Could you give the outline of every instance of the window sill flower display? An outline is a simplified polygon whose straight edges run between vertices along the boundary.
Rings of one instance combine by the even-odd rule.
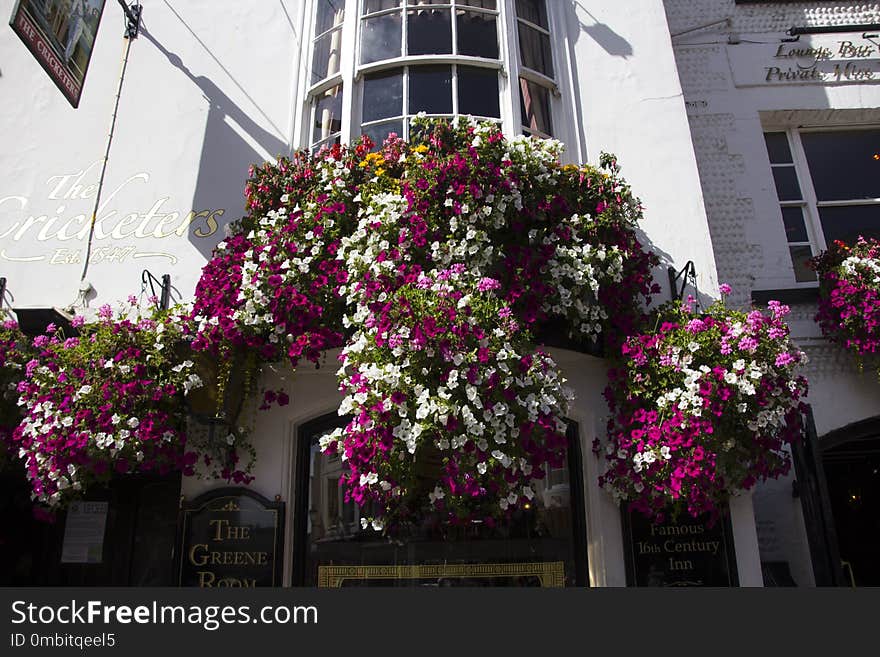
[[[785,474],[791,465],[786,446],[800,435],[802,400],[808,389],[804,378],[796,374],[796,368],[805,362],[805,355],[791,344],[783,319],[789,308],[771,300],[768,316],[757,310],[746,313],[725,308],[722,299],[701,313],[695,312],[690,299],[688,303],[673,302],[660,307],[654,317],[654,330],[629,337],[621,349],[621,361],[610,373],[606,396],[612,413],[605,452],[606,470],[599,482],[633,509],[659,521],[667,510],[717,516],[730,495],[751,488],[760,480]],[[722,294],[729,294],[729,286],[722,285]]]
[[[116,474],[178,470],[191,475],[199,454],[186,442],[182,396],[202,383],[192,371],[193,361],[177,359],[175,346],[182,338],[181,324],[171,316],[127,319],[124,314],[115,319],[109,306],[103,306],[96,323],[86,324],[81,316],[72,320],[79,336],[65,337],[50,324],[45,334],[33,339],[35,357],[26,364],[24,376],[18,387],[25,420],[14,430],[13,445],[25,463],[35,500],[55,511],[93,485],[106,483]]]
[[[567,395],[558,369],[549,356],[534,347],[533,337],[545,322],[562,321],[571,337],[614,342],[638,323],[641,305],[655,289],[650,278],[656,258],[642,249],[633,231],[642,209],[619,177],[613,158],[604,155],[600,168],[559,164],[560,143],[520,137],[507,141],[495,125],[455,119],[450,123],[415,119],[413,145],[391,136],[376,153],[366,141],[350,149],[338,146],[253,169],[247,188],[249,214],[231,237],[220,244],[197,286],[193,315],[197,331],[194,348],[217,352],[231,345],[245,345],[266,360],[319,361],[322,350],[343,346],[338,377],[345,396],[340,411],[352,420],[323,444],[326,451],[340,453],[352,468],[342,482],[347,498],[373,510],[366,524],[392,530],[419,511],[433,510],[448,522],[490,521],[528,503],[533,491],[530,483],[563,459]],[[424,467],[438,457],[438,468]]]
[[[816,316],[824,336],[853,353],[861,367],[866,359],[880,352],[880,241],[861,238],[852,246],[836,240],[828,250],[813,259],[812,264],[820,279],[820,294],[818,312]]]

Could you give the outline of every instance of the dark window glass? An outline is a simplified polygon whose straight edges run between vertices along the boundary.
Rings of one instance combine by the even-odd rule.
[[[496,0],[458,0],[457,4],[460,6],[464,5],[492,10],[496,10]]]
[[[448,54],[452,53],[452,32],[449,9],[439,10],[420,9],[408,12],[407,35],[407,55]]]
[[[475,12],[459,12],[456,17],[457,23],[458,54],[494,59],[499,57],[498,40],[495,15]]]
[[[549,89],[520,77],[520,101],[522,126],[528,130],[539,131],[547,135],[552,135],[552,127],[550,105],[550,94]]]
[[[460,114],[499,118],[500,114],[498,86],[498,74],[496,70],[474,67],[458,66],[458,108]]]
[[[793,162],[786,133],[782,132],[774,132],[772,133],[765,133],[764,136],[770,162],[776,164]]]
[[[389,134],[393,133],[399,136],[404,136],[403,131],[403,120],[397,120],[395,121],[385,122],[362,127],[362,134],[369,136],[375,145],[374,150],[380,148],[382,144]]]
[[[400,12],[389,14],[363,20],[362,24],[361,63],[364,64],[376,61],[398,57],[401,55],[401,19]]]
[[[774,167],[772,170],[778,197],[780,201],[799,200],[802,198],[795,169],[792,165],[791,167]]]
[[[365,76],[363,90],[362,122],[368,122],[388,117],[403,115],[403,78],[401,69],[392,70]]]
[[[311,80],[312,84],[324,79],[339,72],[339,61],[341,41],[341,31],[337,30],[315,41],[312,63],[312,73]]]
[[[817,280],[815,271],[809,268],[807,263],[812,257],[811,246],[803,245],[805,246],[790,246],[790,254],[794,270],[795,276],[797,282],[808,282]]]
[[[396,8],[401,6],[401,0],[364,0],[363,9],[363,14],[368,14],[384,10]]]
[[[801,138],[817,198],[819,202],[825,201],[870,198],[880,198],[880,130],[853,130],[822,133],[802,133]]]
[[[333,27],[342,23],[344,18],[344,10],[345,0],[318,0],[316,12],[316,21],[315,36],[322,34]]]
[[[554,75],[549,36],[532,28],[520,23],[518,27],[521,62],[524,66],[552,78]]]
[[[880,238],[880,209],[875,205],[858,206],[825,207],[819,208],[820,220],[826,240],[829,244],[835,240],[840,240],[850,244],[855,242],[860,235],[869,238]]]
[[[803,210],[799,207],[785,207],[781,209],[788,243],[789,242],[805,242],[809,241],[803,215]]]
[[[545,0],[516,0],[516,12],[518,17],[540,26],[546,29],[548,28],[548,24]]]
[[[347,462],[320,452],[317,443],[323,431],[304,431],[300,438],[299,457],[305,461],[298,474],[298,494],[306,497],[295,519],[295,545],[301,546],[294,560],[294,586],[315,586],[321,583],[340,586],[443,587],[540,586],[539,567],[560,573],[559,583],[568,586],[587,586],[586,537],[581,519],[584,515],[580,476],[581,458],[577,445],[577,429],[573,424],[568,434],[571,446],[565,465],[546,478],[533,484],[535,495],[528,508],[519,510],[493,527],[479,521],[461,527],[440,524],[432,514],[412,518],[400,540],[389,540],[379,532],[361,527],[360,517],[371,515],[368,508],[364,513],[351,502],[344,502],[336,481],[348,472]],[[330,583],[326,567],[366,566],[362,572],[340,573],[343,581]],[[443,468],[437,457],[436,462],[425,460],[429,470]],[[434,485],[432,479],[421,479],[418,484],[427,490]],[[428,566],[424,572],[415,572],[405,566]],[[401,568],[396,577],[393,568]]]
[[[452,101],[451,66],[427,66],[409,67],[409,96],[408,113],[413,114],[423,111],[429,114],[448,114],[453,112]]]
[[[342,86],[337,86],[330,89],[319,96],[316,103],[312,139],[312,143],[316,143],[341,130],[342,96]]]

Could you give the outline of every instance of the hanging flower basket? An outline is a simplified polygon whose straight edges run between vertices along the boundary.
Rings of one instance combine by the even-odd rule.
[[[12,435],[15,427],[21,422],[22,416],[21,410],[17,403],[18,397],[18,385],[25,376],[25,365],[32,359],[33,351],[29,339],[20,329],[16,322],[0,310],[0,469],[5,468],[13,462],[17,451],[12,444]]]
[[[855,356],[861,367],[868,359],[876,363],[876,356],[880,350],[880,241],[860,238],[851,246],[837,240],[824,252],[810,262],[820,280],[819,305],[816,320],[820,325],[824,336],[845,348]]]
[[[326,451],[341,454],[351,468],[343,480],[346,498],[375,510],[364,522],[377,529],[391,529],[427,512],[449,523],[489,522],[529,503],[536,481],[565,458],[564,420],[568,401],[563,379],[552,358],[535,348],[533,338],[546,324],[559,323],[576,342],[604,339],[614,346],[639,323],[641,305],[656,289],[650,277],[657,258],[642,249],[634,230],[642,209],[620,177],[614,158],[604,155],[598,167],[559,164],[560,143],[523,137],[507,140],[495,125],[463,120],[433,121],[417,118],[411,145],[392,135],[376,152],[367,139],[350,149],[338,145],[253,169],[247,188],[249,214],[217,249],[197,286],[193,317],[197,330],[193,348],[215,353],[226,345],[244,345],[265,360],[317,361],[326,349],[343,346],[339,381],[345,396],[339,411],[355,418],[322,444]],[[435,463],[428,483],[422,464]]]
[[[128,310],[115,319],[109,306],[103,306],[96,324],[86,324],[81,316],[72,322],[80,335],[69,338],[52,326],[33,340],[34,358],[25,365],[24,378],[18,387],[24,419],[14,430],[13,446],[25,462],[35,500],[55,510],[83,494],[91,485],[107,483],[114,475],[138,472],[166,472],[175,468],[191,475],[198,454],[188,448],[184,431],[185,417],[182,396],[202,383],[192,371],[192,360],[177,361],[173,347],[181,337],[180,324],[167,317],[127,319]]]
[[[691,303],[667,303],[653,316],[653,329],[629,338],[622,347],[620,363],[610,371],[606,397],[612,413],[604,452],[606,469],[599,483],[632,508],[659,522],[668,506],[696,517],[705,512],[716,515],[731,495],[751,488],[760,480],[785,474],[791,466],[786,445],[799,438],[806,380],[795,372],[807,357],[791,343],[783,319],[789,308],[771,300],[769,316],[756,310],[746,313],[726,308],[721,300],[703,312],[695,312]]]

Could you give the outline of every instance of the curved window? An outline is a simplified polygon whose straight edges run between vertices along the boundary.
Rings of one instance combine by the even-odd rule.
[[[308,110],[307,129],[302,140],[314,150],[326,144],[355,141],[364,133],[378,145],[392,132],[408,139],[410,118],[421,112],[436,117],[470,116],[497,121],[509,134],[524,133],[544,137],[553,135],[553,116],[558,95],[552,42],[552,4],[540,0],[312,0],[312,34],[305,88]]]
[[[569,423],[568,466],[550,470],[538,486],[531,507],[492,528],[476,522],[469,527],[444,528],[425,520],[405,542],[390,541],[374,530],[361,528],[361,511],[353,502],[345,502],[339,479],[348,469],[339,456],[320,453],[319,438],[344,423],[335,413],[303,425],[299,433],[294,530],[293,586],[586,586],[588,582],[586,556],[586,538],[582,467],[577,424]],[[342,577],[352,566],[363,567],[357,577]]]

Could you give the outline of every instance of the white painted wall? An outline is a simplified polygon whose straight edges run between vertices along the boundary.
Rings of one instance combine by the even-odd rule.
[[[298,2],[244,3],[228,0],[166,0],[145,4],[142,33],[131,45],[93,250],[106,255],[90,267],[88,277],[97,293],[90,305],[112,304],[141,289],[141,270],[171,274],[177,297],[191,299],[199,272],[214,245],[223,238],[223,226],[243,214],[243,191],[249,165],[289,151],[290,118],[299,34]],[[87,226],[94,202],[94,186],[98,180],[119,77],[123,44],[123,13],[117,2],[107,2],[78,110],[72,108],[9,26],[0,29],[0,173],[0,275],[6,276],[17,307],[66,306],[76,299],[86,243]],[[0,17],[12,16],[14,0],[0,0]],[[205,213],[187,223],[190,212]]]
[[[665,262],[655,276],[666,294],[668,286],[665,266],[674,265],[678,271],[689,260],[693,260],[698,276],[698,287],[703,294],[716,297],[718,283],[711,240],[708,231],[698,172],[663,4],[660,0],[641,0],[634,4],[580,0],[567,4],[570,14],[566,17],[567,37],[576,71],[574,92],[581,112],[581,123],[589,160],[596,161],[601,151],[612,152],[618,157],[623,174],[645,206],[644,230],[651,246]]]

